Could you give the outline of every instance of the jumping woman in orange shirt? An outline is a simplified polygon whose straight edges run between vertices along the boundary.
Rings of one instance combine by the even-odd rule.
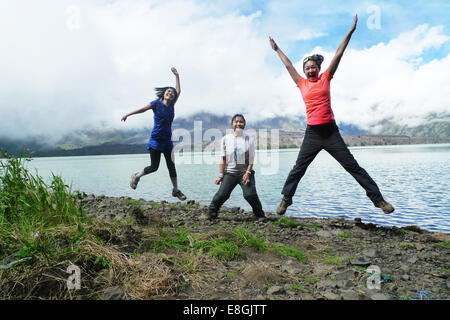
[[[330,91],[330,82],[334,75],[345,50],[357,25],[357,15],[355,15],[353,25],[347,35],[338,48],[327,70],[319,75],[324,57],[318,54],[305,58],[303,62],[303,70],[307,79],[300,76],[291,62],[278,46],[273,39],[269,37],[270,45],[278,54],[293,80],[299,88],[306,106],[307,126],[303,142],[295,164],[288,176],[282,191],[283,198],[277,209],[278,215],[283,215],[291,204],[299,182],[305,173],[307,168],[323,148],[338,161],[346,171],[350,173],[365,190],[367,195],[376,207],[381,208],[387,214],[394,212],[394,207],[384,199],[376,183],[363,168],[361,168],[350,152],[342,138],[338,129],[331,106]]]

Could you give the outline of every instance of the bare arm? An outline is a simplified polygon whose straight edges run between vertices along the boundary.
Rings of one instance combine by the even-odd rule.
[[[329,74],[334,75],[337,69],[344,52],[349,42],[354,31],[355,31],[358,19],[357,15],[355,15],[353,25],[349,32],[344,39],[338,48],[333,59],[332,60],[328,68]]]
[[[250,175],[253,167],[255,151],[255,142],[252,138],[249,142],[249,151],[248,149],[249,155],[249,163],[246,172],[243,177],[243,182],[244,184],[248,184],[250,181]]]
[[[177,98],[177,100],[179,96],[181,92],[181,90],[179,74],[176,68],[172,67],[171,70],[174,74],[176,78],[176,84]]]
[[[151,109],[151,108],[150,104],[149,104],[144,107],[129,113],[122,117],[121,121],[123,121],[125,122],[127,118],[128,117],[132,115],[133,115],[145,112]]]
[[[216,178],[215,183],[216,184],[218,185],[223,179],[224,170],[226,161],[226,157],[224,155],[221,159],[219,166],[219,176],[220,177]]]
[[[287,69],[293,80],[293,81],[297,84],[301,77],[299,74],[296,70],[292,63],[289,59],[277,45],[274,40],[270,37],[269,38],[269,39],[272,49],[277,52],[280,58]]]

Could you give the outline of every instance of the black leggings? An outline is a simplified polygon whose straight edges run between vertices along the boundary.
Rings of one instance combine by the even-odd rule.
[[[159,150],[157,150],[150,148],[149,150],[151,162],[151,165],[144,168],[144,174],[148,174],[157,171],[159,167],[161,155],[161,153],[163,153],[165,158],[170,177],[172,178],[176,178],[177,176],[175,165],[172,159],[172,152],[170,151],[163,152]]]
[[[365,190],[367,195],[371,200],[375,204],[383,200],[380,190],[375,182],[363,168],[361,168],[350,152],[340,134],[334,121],[325,125],[307,126],[303,142],[296,162],[293,168],[290,172],[286,180],[282,193],[285,197],[293,197],[296,191],[299,182],[305,173],[307,168],[321,150],[324,149],[340,163],[346,171],[350,173]]]

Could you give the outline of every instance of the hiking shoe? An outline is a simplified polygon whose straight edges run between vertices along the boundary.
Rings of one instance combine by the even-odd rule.
[[[266,216],[264,212],[260,212],[262,213],[254,213],[254,217],[257,218],[265,218]]]
[[[395,210],[393,206],[391,204],[384,200],[381,201],[374,205],[375,206],[382,209],[385,214],[389,214],[393,212]]]
[[[186,200],[186,196],[179,190],[178,189],[175,193],[173,190],[172,195],[173,197],[177,197],[178,199],[184,201],[182,200]]]
[[[141,178],[137,177],[137,174],[133,174],[131,177],[130,186],[132,189],[136,189],[138,183],[140,179]]]
[[[292,206],[292,198],[286,197],[284,196],[282,199],[282,200],[277,208],[277,214],[280,215],[284,215],[287,209],[291,204]]]

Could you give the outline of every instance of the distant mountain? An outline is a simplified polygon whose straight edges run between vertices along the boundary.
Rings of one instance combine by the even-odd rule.
[[[387,135],[405,135],[413,137],[427,137],[450,138],[450,121],[441,121],[439,122],[432,122],[425,125],[420,125],[415,127],[401,126],[397,125],[393,125],[388,128],[384,129],[381,133]]]
[[[144,152],[152,127],[148,127],[130,130],[122,130],[109,128],[84,128],[62,136],[55,144],[43,143],[50,140],[45,137],[34,137],[23,140],[16,140],[0,136],[0,149],[16,155],[20,153],[23,148],[33,152],[35,156],[67,156],[71,155],[140,153]],[[246,129],[280,129],[280,147],[292,147],[299,146],[303,138],[303,133],[306,127],[306,119],[300,115],[293,117],[276,117],[254,122],[248,121]],[[415,137],[450,138],[450,121],[431,122],[425,125],[414,127],[401,126],[385,121],[383,125],[383,130],[378,135],[383,135],[383,139],[374,137],[368,140],[376,144],[385,144],[392,140],[385,138],[393,135]],[[173,130],[184,129],[193,134],[195,121],[201,121],[202,134],[207,130],[213,128],[219,129],[224,134],[230,127],[231,115],[217,115],[205,112],[200,112],[187,117],[176,117],[172,126]],[[365,131],[352,124],[338,123],[342,135],[370,135],[370,132]],[[349,140],[356,145],[362,145],[352,141],[361,138],[354,137]],[[435,139],[426,139],[422,141],[438,141]]]

